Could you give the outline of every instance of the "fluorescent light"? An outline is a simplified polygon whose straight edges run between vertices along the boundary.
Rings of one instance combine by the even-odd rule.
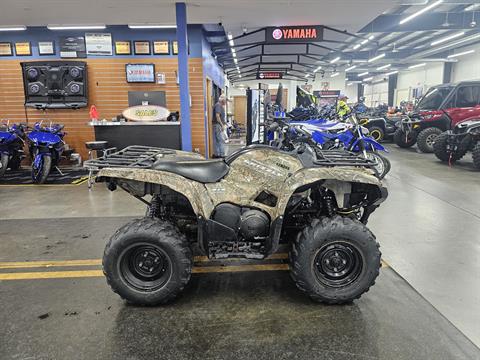
[[[339,59],[340,61],[340,57],[337,57],[335,58],[329,62],[332,63],[332,64],[338,61]]]
[[[26,30],[26,26],[20,25],[21,26],[16,26],[0,27],[0,31],[22,31]]]
[[[231,48],[231,51],[234,56],[236,56],[236,50],[233,48]]]
[[[439,5],[444,1],[442,0],[438,0],[434,2],[420,10],[414,13],[400,21],[399,24],[401,25],[411,20],[435,7]]]
[[[318,72],[322,67],[320,66],[318,67],[314,70],[314,73]]]
[[[48,30],[91,30],[104,29],[107,27],[104,25],[55,25],[47,25]]]
[[[381,54],[372,58],[371,58],[367,61],[370,62],[368,63],[373,62],[382,58],[386,56],[386,54],[384,53],[382,54]]]
[[[408,67],[408,69],[412,69],[422,67],[426,65],[426,63],[419,63],[421,64],[412,65]]]
[[[385,74],[385,76],[388,76],[393,75],[398,73],[398,71],[392,71],[390,72]]]
[[[373,40],[375,36],[373,35],[372,35],[368,37],[369,40]]]
[[[434,46],[445,42],[456,38],[461,36],[465,34],[465,32],[461,32],[454,34],[440,39],[435,41],[431,43],[431,46]]]
[[[305,78],[307,78],[311,75],[307,74],[306,73]]]
[[[467,51],[462,52],[455,54],[454,54],[447,56],[448,59],[453,58],[465,55],[470,54],[475,52],[475,50],[469,50]]]
[[[239,63],[238,62],[237,58],[235,56],[234,59],[233,59],[235,64]]]
[[[345,69],[346,72],[354,69],[358,66],[355,65],[353,65]]]
[[[242,75],[240,74],[237,76],[240,78],[242,78]]]
[[[330,77],[332,78],[337,76],[341,73],[337,72],[335,73],[333,73]]]
[[[470,5],[463,10],[465,11],[470,11],[475,9],[480,6],[480,4],[476,3],[478,4],[474,4]]]
[[[365,83],[365,81],[369,81],[373,80],[373,77],[370,77],[362,79]]]
[[[127,26],[131,29],[163,29],[176,28],[176,25],[172,25],[152,24],[130,24]]]
[[[233,38],[232,34],[230,33],[228,33],[227,38],[228,36],[228,40],[232,40]]]
[[[356,44],[353,48],[354,50],[358,49],[361,45],[362,44]]]
[[[352,86],[354,84],[351,82],[346,84],[348,85],[346,86]]]
[[[234,41],[233,40],[229,40],[229,44],[231,47],[234,46]]]
[[[458,45],[462,43],[471,41],[480,37],[480,34],[475,34],[477,35],[469,36],[461,40],[459,40],[453,43],[444,45],[438,48],[428,51],[428,53],[431,52],[437,52],[444,49]]]
[[[383,70],[388,68],[392,65],[390,64],[386,64],[388,65],[379,66],[381,67],[376,68],[376,70]]]
[[[370,40],[366,39],[364,40],[359,44],[363,45],[365,44]]]
[[[369,74],[368,70],[367,72],[364,72],[357,75],[360,77],[361,77]]]

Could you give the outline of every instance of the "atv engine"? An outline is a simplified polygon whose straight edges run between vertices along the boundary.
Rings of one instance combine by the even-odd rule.
[[[238,238],[244,241],[252,242],[263,241],[269,234],[269,227],[270,221],[268,216],[262,211],[255,209],[243,207],[227,203],[224,203],[217,206],[212,217],[213,220],[234,230]]]

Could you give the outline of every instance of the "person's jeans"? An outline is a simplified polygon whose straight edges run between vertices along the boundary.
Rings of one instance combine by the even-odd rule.
[[[223,130],[221,125],[219,124],[214,124],[214,154],[218,157],[224,157],[226,156],[225,151],[225,144],[223,136]]]

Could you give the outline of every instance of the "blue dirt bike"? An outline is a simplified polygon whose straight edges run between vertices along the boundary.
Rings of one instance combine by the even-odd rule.
[[[66,133],[62,131],[65,125],[56,124],[48,126],[44,126],[40,123],[36,123],[33,129],[27,136],[32,164],[32,181],[36,184],[44,184],[52,169],[55,168],[59,171],[57,166],[60,160],[62,154],[65,148],[65,144],[63,140]]]
[[[15,124],[10,127],[8,123],[0,128],[0,177],[2,177],[7,169],[16,170],[20,168],[21,162],[25,157],[23,149],[25,142],[25,134],[26,126],[22,124]]]

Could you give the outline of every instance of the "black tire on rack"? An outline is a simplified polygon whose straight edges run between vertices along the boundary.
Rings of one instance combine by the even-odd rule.
[[[412,131],[408,135],[400,128],[398,128],[395,132],[393,137],[394,141],[399,147],[403,148],[407,148],[411,147],[416,143],[417,139],[416,133]]]
[[[331,218],[316,219],[299,234],[294,242],[290,255],[291,263],[291,275],[298,288],[316,301],[332,304],[343,304],[359,298],[373,286],[378,275],[381,264],[381,253],[375,237],[365,225],[357,220],[339,216]]]

